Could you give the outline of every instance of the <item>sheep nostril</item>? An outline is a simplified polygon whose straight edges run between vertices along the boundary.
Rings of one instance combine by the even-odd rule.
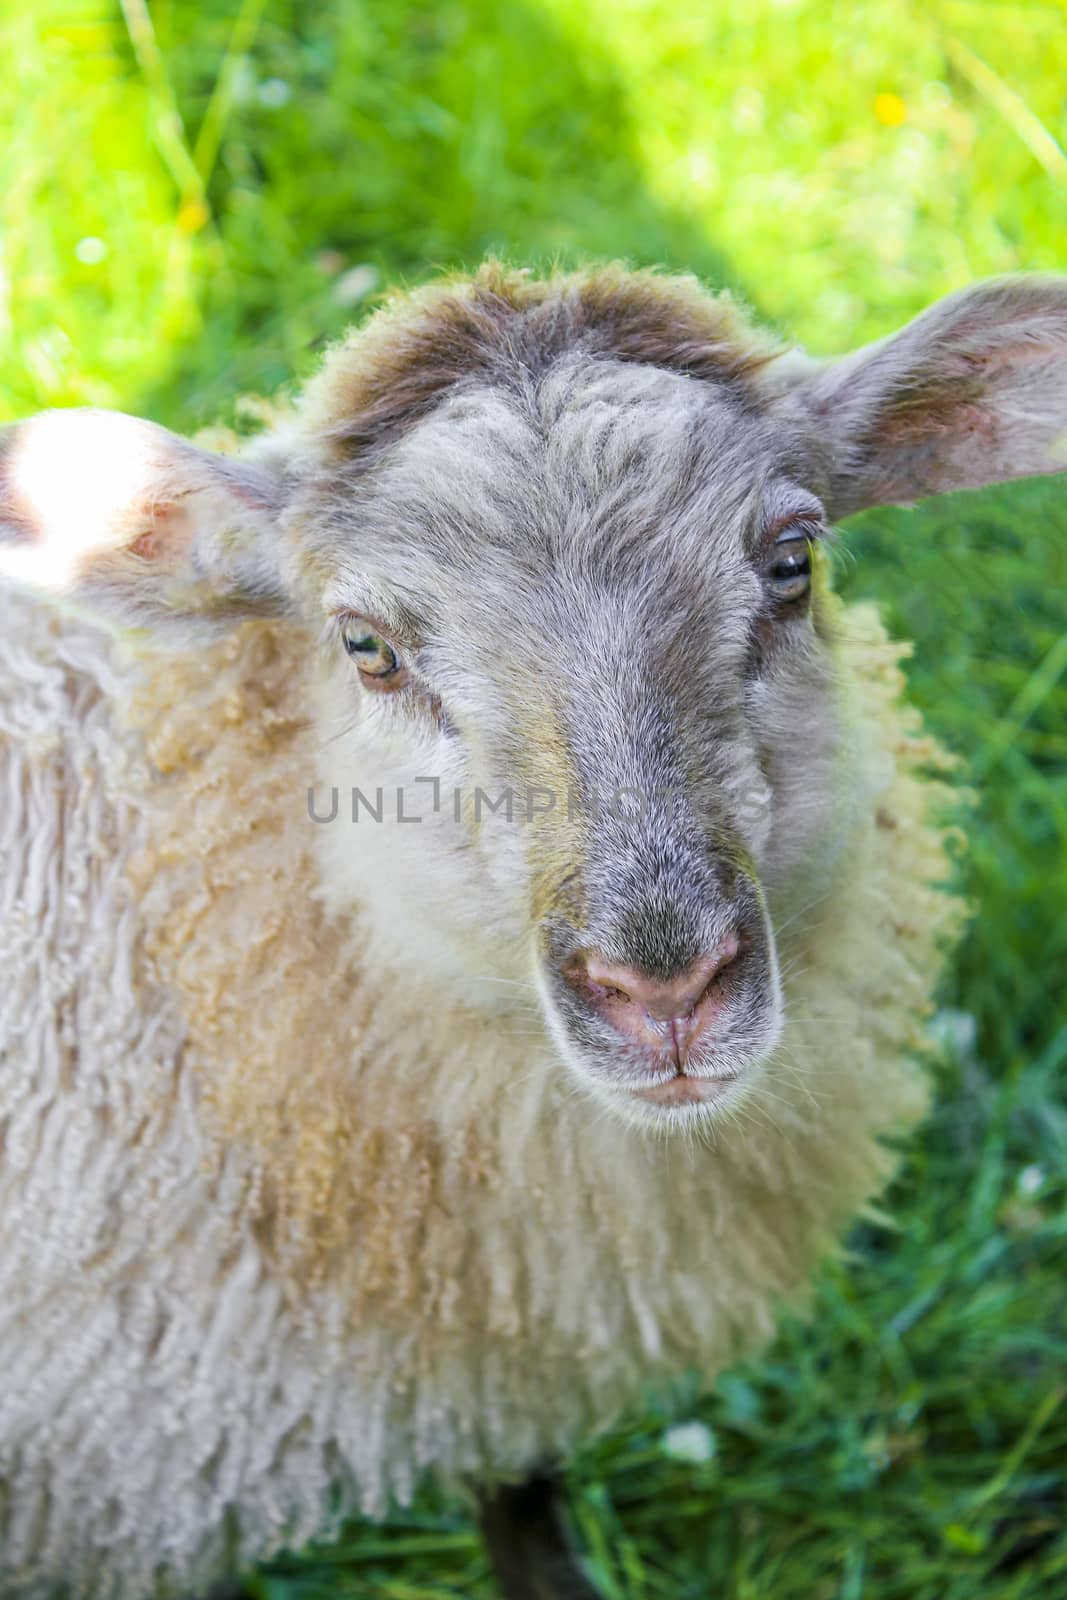
[[[740,936],[732,934],[722,940],[717,947],[696,960],[684,971],[669,979],[655,978],[637,968],[607,961],[593,951],[581,953],[573,959],[567,970],[568,979],[597,1006],[606,1010],[609,1019],[620,1031],[627,1032],[644,1027],[649,1023],[688,1022],[706,998],[722,972],[736,960],[741,948]]]

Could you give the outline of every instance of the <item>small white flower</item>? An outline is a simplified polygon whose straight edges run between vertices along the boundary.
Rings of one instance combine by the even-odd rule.
[[[715,1436],[707,1425],[697,1420],[673,1425],[665,1431],[662,1440],[663,1452],[671,1459],[695,1465],[705,1465],[714,1459],[716,1452]]]
[[[284,79],[274,77],[266,80],[258,87],[257,96],[262,105],[271,109],[277,109],[287,104],[291,97],[292,92],[290,84]]]
[[[354,305],[364,298],[378,285],[378,273],[372,265],[363,264],[354,267],[342,274],[335,282],[332,292],[334,300],[342,306]]]
[[[1045,1174],[1040,1165],[1032,1164],[1021,1170],[1017,1179],[1017,1187],[1021,1196],[1030,1197],[1037,1193],[1043,1185],[1045,1180]]]
[[[104,240],[95,236],[86,236],[79,240],[75,246],[74,252],[78,261],[86,265],[95,265],[101,263],[106,257],[108,253],[108,246]]]
[[[976,1020],[972,1014],[957,1009],[943,1008],[928,1023],[928,1033],[937,1049],[961,1059],[972,1054],[976,1045],[977,1029]]]

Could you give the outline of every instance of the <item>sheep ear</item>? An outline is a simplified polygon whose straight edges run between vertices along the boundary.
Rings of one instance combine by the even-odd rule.
[[[786,355],[776,378],[773,363],[768,378],[780,390],[777,404],[810,428],[816,451],[823,454],[823,489],[831,516],[840,517],[872,505],[905,503],[942,491],[971,488],[1018,477],[1067,470],[1067,277],[1037,276],[993,280],[945,298],[893,336],[835,362],[820,364]]]
[[[284,608],[280,567],[282,543],[277,517],[283,497],[281,475],[270,468],[205,452],[157,425],[121,414],[95,410],[67,410],[43,414],[0,432],[0,577],[81,600],[123,623],[150,624],[177,620],[226,623],[248,614],[271,614]]]

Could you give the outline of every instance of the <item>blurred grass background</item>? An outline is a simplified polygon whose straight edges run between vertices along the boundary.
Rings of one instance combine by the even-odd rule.
[[[870,0],[832,9],[820,0],[513,0],[318,0],[2,0],[0,37],[0,421],[50,405],[111,404],[184,428],[239,417],[241,395],[268,392],[312,370],[322,344],[364,313],[376,290],[498,250],[530,264],[608,255],[689,268],[740,293],[777,327],[828,353],[889,331],[937,295],[992,272],[1067,266],[1067,16],[1059,0]],[[1018,1600],[1067,1596],[1067,495],[1049,479],[855,519],[840,580],[848,593],[879,596],[896,631],[914,639],[913,693],[979,795],[963,882],[978,911],[935,1025],[947,1053],[935,1115],[909,1155],[884,1219],[858,1227],[849,1261],[824,1273],[813,1326],[787,1325],[772,1352],[681,1409],[687,1430],[654,1412],[574,1465],[575,1513],[608,1600]],[[383,1531],[355,1526],[339,1547],[281,1557],[247,1583],[264,1600],[341,1596],[428,1600],[492,1594],[480,1547],[459,1510],[427,1502]]]

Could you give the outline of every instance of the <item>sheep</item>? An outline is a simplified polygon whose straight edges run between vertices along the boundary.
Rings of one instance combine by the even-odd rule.
[[[510,1600],[591,1592],[565,1547],[552,1472],[579,1446],[695,1372],[703,1383],[771,1335],[779,1306],[803,1306],[814,1269],[894,1169],[894,1137],[922,1117],[924,1017],[962,913],[949,888],[946,759],[903,699],[902,653],[867,605],[843,607],[830,591],[829,526],[856,509],[1067,466],[1067,279],[1003,279],[953,295],[884,342],[827,363],[781,347],[692,280],[610,266],[540,278],[496,264],[397,298],[331,353],[300,399],[242,451],[213,451],[134,418],[95,411],[52,412],[6,430],[1,448],[0,929],[0,1593],[117,1599],[205,1591],[281,1547],[331,1535],[352,1512],[379,1518],[426,1480],[477,1498],[493,1564]]]

